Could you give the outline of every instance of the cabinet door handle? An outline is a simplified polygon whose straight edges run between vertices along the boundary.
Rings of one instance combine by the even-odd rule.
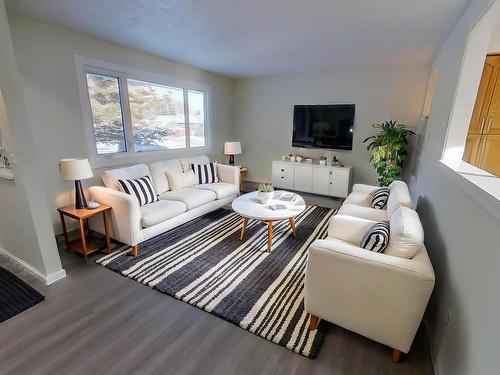
[[[487,131],[489,131],[491,127],[492,119],[493,121],[493,116],[488,119]]]
[[[483,117],[481,121],[480,129],[481,133],[484,129],[484,126],[486,118]]]
[[[281,168],[281,172],[284,172],[286,170],[282,169]]]
[[[284,176],[281,176],[281,179],[284,179]]]

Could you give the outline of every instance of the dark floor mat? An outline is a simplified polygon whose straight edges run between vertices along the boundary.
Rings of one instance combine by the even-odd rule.
[[[8,271],[0,267],[0,323],[24,311],[44,300],[45,297],[26,283]]]

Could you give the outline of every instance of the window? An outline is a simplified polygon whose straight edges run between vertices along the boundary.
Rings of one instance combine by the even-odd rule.
[[[487,54],[471,120],[468,130],[465,147],[463,155],[463,160],[468,163],[499,177],[500,177],[500,114],[498,110],[500,107],[500,81],[498,78],[500,71],[500,53]]]
[[[204,100],[204,93],[202,92],[189,90],[188,93],[189,122],[190,122],[190,142],[191,147],[205,147],[205,139],[204,135],[205,127],[204,123],[205,115],[204,109],[205,105]]]
[[[199,89],[200,85],[185,83],[180,83],[166,77],[130,70],[126,68],[119,69],[114,65],[109,69],[112,64],[96,63],[93,59],[91,66],[83,63],[79,66],[84,72],[86,88],[81,85],[83,90],[88,92],[88,102],[83,104],[86,111],[89,106],[93,126],[92,139],[97,155],[115,155],[154,151],[206,147],[207,143],[207,129],[206,125],[207,107],[206,89]],[[91,59],[79,58],[86,61]]]
[[[171,149],[186,148],[186,127],[184,109],[184,94],[182,89],[128,79],[128,88],[134,146],[134,151],[148,151],[162,149]]]
[[[500,161],[498,150],[500,135],[500,127],[496,121],[494,109],[500,104],[492,98],[495,92],[499,92],[498,81],[500,67],[495,67],[495,60],[488,57],[500,52],[500,45],[496,43],[493,37],[497,36],[500,29],[500,0],[497,0],[486,12],[473,28],[469,31],[465,41],[465,50],[463,56],[452,109],[439,165],[443,171],[472,198],[478,202],[495,217],[500,218],[500,180],[498,176]]]
[[[118,78],[97,74],[93,74],[87,73],[86,76],[93,122],[97,154],[103,154],[127,152],[126,146],[122,111]]]

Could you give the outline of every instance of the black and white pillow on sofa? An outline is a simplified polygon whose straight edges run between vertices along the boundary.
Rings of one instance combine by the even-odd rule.
[[[190,169],[194,171],[198,184],[205,184],[214,183],[218,182],[217,169],[217,162],[211,162],[206,164],[190,164]]]
[[[387,246],[389,242],[390,228],[388,221],[381,221],[373,225],[365,234],[362,239],[360,243],[360,247],[367,250],[377,252],[383,252]]]
[[[378,189],[374,192],[371,204],[372,208],[380,209],[384,209],[386,207],[390,192],[390,189],[386,187],[383,187]]]
[[[130,195],[136,196],[138,200],[141,207],[147,204],[153,203],[159,200],[159,199],[154,189],[150,176],[146,176],[148,175],[135,179],[124,180],[120,179],[118,181],[121,190],[126,193]]]

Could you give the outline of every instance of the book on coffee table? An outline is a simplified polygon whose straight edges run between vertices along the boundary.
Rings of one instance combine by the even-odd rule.
[[[298,197],[297,194],[288,192],[280,192],[277,194],[275,194],[275,199],[288,202],[292,202]]]
[[[287,208],[288,207],[282,204],[272,204],[267,207],[275,211],[282,210],[286,210]]]

